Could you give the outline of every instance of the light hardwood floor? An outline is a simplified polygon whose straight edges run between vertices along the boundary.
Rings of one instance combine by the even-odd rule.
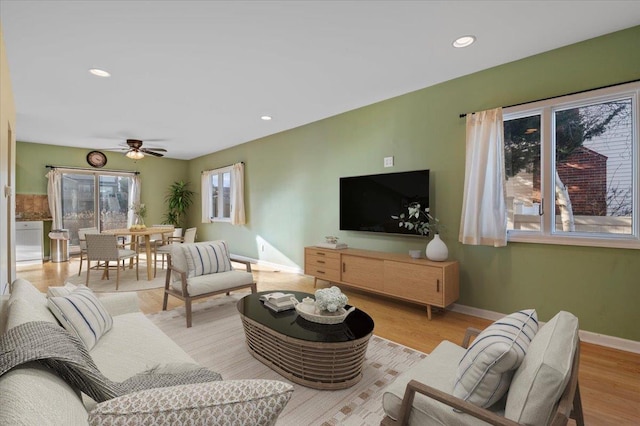
[[[595,426],[604,425],[640,425],[640,355],[582,342],[579,379],[586,424]],[[349,303],[369,313],[375,322],[375,334],[429,354],[444,339],[460,344],[466,327],[485,328],[491,321],[449,311],[435,311],[432,322],[427,320],[425,308],[342,288],[349,298]],[[32,266],[22,266],[18,268],[17,276],[29,280],[44,292],[50,285],[62,285],[66,277],[78,272],[78,261],[73,258],[70,262],[54,263]],[[253,269],[259,291],[276,290],[295,290],[313,293],[313,278],[257,266]],[[141,310],[147,314],[161,310],[163,293],[161,289],[138,291]],[[182,305],[177,299],[169,297],[169,309]],[[319,282],[319,286],[328,286],[328,283]],[[199,320],[194,315],[194,324]]]

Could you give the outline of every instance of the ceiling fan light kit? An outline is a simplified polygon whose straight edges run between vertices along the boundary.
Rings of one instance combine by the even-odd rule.
[[[131,159],[137,160],[140,159],[144,158],[144,153],[143,153],[139,151],[135,151],[131,150],[126,153],[125,156]]]
[[[165,152],[167,152],[167,150],[163,148],[143,148],[143,140],[133,139],[126,139],[126,145],[122,148],[118,148],[118,150],[126,150],[125,156],[130,159],[137,160],[141,159],[145,157],[145,155],[151,155],[157,157],[163,157]]]

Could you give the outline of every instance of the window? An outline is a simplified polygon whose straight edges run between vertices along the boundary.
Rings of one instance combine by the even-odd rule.
[[[640,248],[638,219],[640,192],[638,173],[639,160],[638,137],[638,103],[639,83],[628,84],[504,109],[505,162],[509,241]]]
[[[78,228],[96,227],[100,230],[126,228],[128,212],[130,204],[130,196],[129,191],[132,181],[132,175],[73,171],[62,173],[61,197],[62,213],[62,227],[69,230],[72,245],[78,245]]]
[[[209,213],[208,217],[211,222],[227,222],[231,220],[231,192],[233,183],[232,180],[232,166],[222,168],[205,172],[209,176],[208,183],[210,186],[210,196],[208,201],[209,207]]]

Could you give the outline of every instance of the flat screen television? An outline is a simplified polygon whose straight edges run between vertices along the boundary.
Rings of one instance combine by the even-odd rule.
[[[412,171],[340,178],[340,230],[373,232],[414,235],[419,235],[414,232],[398,225],[398,220],[392,218],[408,211],[407,206],[413,202],[419,202],[423,210],[429,206],[429,170]]]

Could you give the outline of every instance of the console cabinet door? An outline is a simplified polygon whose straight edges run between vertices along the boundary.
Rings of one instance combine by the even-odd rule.
[[[378,290],[382,290],[384,282],[384,260],[347,255],[342,255],[342,269],[341,273],[342,281],[360,287]]]
[[[442,268],[433,267],[422,265],[416,265],[408,263],[391,261],[385,261],[384,278],[384,291],[402,298],[436,306],[442,307],[444,300],[443,275]]]

